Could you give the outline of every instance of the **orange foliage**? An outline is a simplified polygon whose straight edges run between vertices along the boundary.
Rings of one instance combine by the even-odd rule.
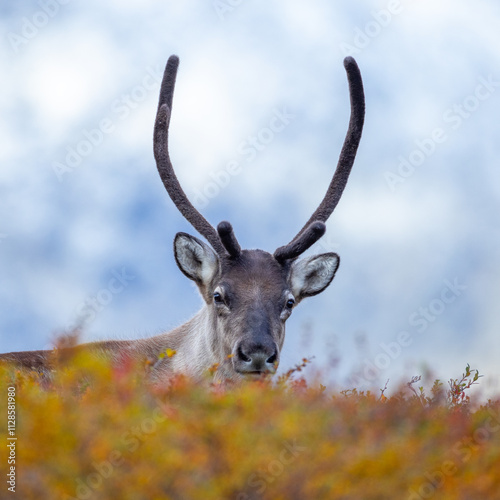
[[[231,387],[209,387],[178,376],[166,387],[151,387],[141,366],[116,367],[79,352],[69,365],[59,367],[49,387],[43,387],[36,375],[22,373],[10,367],[0,367],[0,379],[6,387],[16,387],[16,498],[33,499],[207,500],[302,499],[494,499],[500,497],[500,404],[491,402],[475,408],[463,393],[477,379],[470,369],[445,392],[438,382],[427,397],[422,390],[403,390],[391,396],[366,393],[350,390],[334,394],[319,384],[307,385],[303,379],[292,380],[308,360],[275,382],[258,380]],[[6,388],[0,398],[0,436],[7,436]],[[1,469],[7,464],[6,448],[2,444]],[[0,498],[11,498],[3,480]]]

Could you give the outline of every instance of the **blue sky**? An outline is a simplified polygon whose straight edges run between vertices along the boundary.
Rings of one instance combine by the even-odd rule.
[[[48,348],[56,334],[86,318],[84,340],[139,337],[156,334],[186,321],[202,305],[194,287],[176,267],[171,244],[176,231],[194,232],[171,203],[158,177],[152,153],[152,131],[161,75],[169,54],[179,54],[180,62],[171,128],[171,155],[182,186],[212,223],[229,218],[243,247],[273,251],[293,237],[321,200],[335,167],[349,118],[348,90],[342,60],[348,54],[356,57],[364,79],[367,111],[364,134],[352,175],[340,203],[327,224],[327,234],[309,253],[337,250],[342,262],[334,282],[322,295],[304,301],[289,320],[281,368],[289,368],[305,356],[316,355],[315,365],[332,365],[332,376],[343,385],[375,386],[432,369],[441,379],[460,375],[467,362],[486,375],[483,386],[498,387],[500,340],[498,313],[500,271],[498,266],[500,185],[499,157],[500,73],[499,4],[491,0],[473,4],[464,0],[298,2],[230,1],[200,2],[42,0],[38,2],[21,1],[0,7],[2,91],[0,95],[0,259],[0,351]],[[270,137],[265,131],[275,117],[283,118],[284,128]]]

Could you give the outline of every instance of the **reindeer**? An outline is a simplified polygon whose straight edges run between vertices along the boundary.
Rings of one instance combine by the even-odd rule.
[[[154,131],[154,155],[161,179],[174,204],[191,225],[207,240],[208,244],[193,236],[182,232],[176,234],[173,245],[176,264],[186,277],[195,282],[205,303],[202,309],[190,320],[169,332],[145,339],[96,342],[78,346],[90,349],[98,355],[109,357],[118,363],[126,357],[153,360],[152,376],[157,381],[165,380],[174,373],[183,373],[197,378],[205,375],[211,366],[218,364],[214,377],[219,380],[234,380],[276,373],[285,336],[285,324],[295,307],[305,298],[319,294],[329,286],[339,266],[339,256],[334,252],[325,253],[298,260],[298,257],[322,237],[326,229],[325,223],[337,205],[347,182],[362,134],[365,104],[361,75],[355,60],[349,56],[344,61],[349,85],[351,112],[348,130],[335,172],[323,200],[304,226],[288,244],[280,247],[273,254],[257,249],[247,250],[241,249],[230,223],[224,220],[215,229],[192,204],[181,187],[173,169],[168,150],[168,136],[174,89],[179,60],[174,54],[168,60],[162,81]],[[0,358],[43,373],[50,372],[56,351],[32,351],[1,354]],[[159,356],[168,349],[177,353],[173,356]]]

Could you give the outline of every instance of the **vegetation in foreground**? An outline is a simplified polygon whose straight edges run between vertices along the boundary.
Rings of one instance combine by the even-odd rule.
[[[500,499],[500,404],[490,400],[481,405],[472,404],[467,391],[480,375],[468,367],[462,377],[444,385],[438,381],[426,392],[415,377],[389,398],[384,387],[378,395],[353,389],[333,394],[319,384],[307,384],[298,373],[308,361],[275,381],[257,380],[235,387],[206,387],[180,376],[165,387],[151,387],[146,381],[144,368],[130,365],[117,368],[81,352],[62,363],[48,387],[36,374],[22,373],[10,367],[0,367],[2,386],[0,435],[5,436],[14,428],[7,417],[8,408],[15,407],[15,452],[3,445],[0,460],[2,472],[13,455],[15,460],[15,496],[8,491],[9,483],[2,481],[0,498],[45,499],[197,500],[216,499],[252,500],[257,499],[454,499]],[[7,408],[8,387],[14,396]]]

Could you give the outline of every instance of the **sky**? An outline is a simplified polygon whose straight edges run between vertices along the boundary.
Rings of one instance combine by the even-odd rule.
[[[497,122],[500,115],[500,5],[493,0],[471,3],[465,0],[301,1],[188,0],[181,2],[150,0],[44,0],[3,3],[0,8],[1,44],[0,140],[0,352],[50,348],[56,336],[84,322],[82,341],[116,338],[139,338],[161,333],[188,320],[203,304],[193,284],[176,268],[171,241],[179,230],[196,234],[175,208],[160,182],[152,152],[152,133],[161,76],[168,56],[178,54],[180,61],[170,132],[170,152],[176,172],[187,194],[213,225],[230,219],[242,247],[271,251],[291,240],[320,202],[335,168],[349,118],[349,95],[342,59],[351,54],[358,62],[366,90],[366,121],[360,148],[344,196],[327,224],[327,234],[307,254],[336,251],[342,260],[333,284],[320,295],[303,301],[289,319],[280,369],[288,369],[305,357],[315,356],[312,369],[326,369],[330,380],[342,387],[378,388],[430,372],[443,380],[459,377],[468,363],[483,374],[482,387],[500,390],[500,337],[498,316],[499,288],[500,129]],[[283,126],[270,134],[268,127],[278,119]]]

